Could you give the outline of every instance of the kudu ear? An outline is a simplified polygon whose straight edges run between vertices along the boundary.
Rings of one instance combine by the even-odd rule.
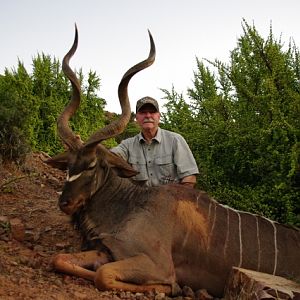
[[[99,156],[103,158],[104,156],[110,168],[112,168],[115,173],[120,177],[130,178],[138,174],[139,172],[132,168],[130,164],[129,164],[122,158],[116,154],[110,151],[105,147],[101,144],[97,144],[97,151]]]
[[[124,159],[120,157],[116,154],[112,152],[109,152],[109,155],[107,156],[107,160],[111,168],[116,172],[119,177],[123,177],[128,178],[132,177],[138,174],[139,172],[132,168]]]
[[[61,153],[45,160],[43,160],[43,162],[49,165],[54,168],[62,170],[67,170],[68,164],[68,160],[69,152],[65,152]]]

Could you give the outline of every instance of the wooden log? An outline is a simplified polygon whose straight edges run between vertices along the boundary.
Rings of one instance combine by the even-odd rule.
[[[285,300],[287,299],[300,300],[300,284],[282,277],[272,275],[245,269],[233,267],[225,289],[224,300],[234,300],[238,299],[245,300],[257,300],[268,299]]]

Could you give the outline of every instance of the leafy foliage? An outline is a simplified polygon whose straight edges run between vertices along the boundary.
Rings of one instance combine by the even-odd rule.
[[[13,70],[12,72],[5,71],[5,75],[0,77],[0,101],[1,105],[0,114],[0,155],[2,159],[7,158],[17,160],[21,160],[30,148],[29,140],[33,134],[29,127],[34,117],[35,112],[34,108],[35,98],[31,93],[32,87],[30,78],[23,65],[19,62],[17,70]]]
[[[71,96],[71,86],[68,79],[64,76],[61,70],[61,65],[59,61],[43,54],[33,58],[33,67],[32,74],[28,73],[22,63],[19,60],[17,69],[5,70],[5,74],[0,77],[0,125],[2,129],[0,135],[0,154],[3,159],[11,159],[20,160],[24,154],[30,150],[38,150],[47,152],[51,155],[63,150],[61,142],[56,133],[56,121],[59,114],[63,109]],[[105,104],[105,100],[97,96],[97,91],[100,87],[100,80],[95,72],[89,71],[86,84],[81,69],[77,74],[82,84],[82,102],[78,112],[71,121],[71,125],[74,131],[81,135],[82,140],[97,129],[102,127],[105,122],[104,108]]]
[[[195,156],[201,172],[198,181],[199,186],[227,204],[239,209],[260,213],[282,222],[300,225],[300,205],[299,156],[300,120],[299,115],[300,101],[299,52],[295,45],[290,43],[286,51],[281,41],[274,38],[271,27],[268,38],[264,40],[253,26],[249,26],[244,20],[243,28],[244,33],[238,40],[237,46],[231,53],[230,63],[226,64],[217,60],[213,62],[207,61],[217,71],[214,73],[197,59],[197,70],[194,74],[193,88],[188,90],[189,102],[185,101],[181,95],[176,94],[173,88],[172,92],[164,91],[168,102],[166,106],[167,112],[164,121],[166,128],[177,131],[185,136]]]

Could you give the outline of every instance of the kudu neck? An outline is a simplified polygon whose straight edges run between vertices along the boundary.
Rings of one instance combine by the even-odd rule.
[[[120,194],[122,198],[125,194],[132,193],[132,191],[136,191],[142,188],[133,183],[130,179],[121,177],[116,174],[111,167],[107,166],[106,165],[104,172],[105,176],[102,176],[103,184],[99,188],[97,192],[102,194],[111,195],[115,195]]]

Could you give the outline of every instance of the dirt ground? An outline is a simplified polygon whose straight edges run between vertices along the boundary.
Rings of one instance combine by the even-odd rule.
[[[57,205],[58,193],[61,189],[65,176],[62,171],[52,169],[41,161],[46,158],[46,154],[30,154],[20,168],[14,164],[0,164],[0,299],[62,299],[115,299],[128,297],[127,293],[113,292],[99,292],[92,283],[85,280],[57,273],[52,269],[51,260],[54,254],[61,252],[70,252],[79,251],[80,241],[78,234],[69,223],[69,217],[60,211]]]
[[[58,193],[61,189],[65,177],[63,172],[50,168],[41,161],[47,157],[42,154],[33,154],[28,156],[23,166],[19,168],[14,164],[1,164],[0,171],[0,299],[103,299],[103,295],[98,292],[92,284],[86,281],[55,273],[51,266],[51,259],[55,253],[79,250],[80,241],[77,234],[70,225],[68,217],[59,210],[57,205]]]
[[[42,153],[29,155],[21,167],[11,163],[0,163],[0,299],[8,300],[13,299],[40,299],[44,300],[51,299],[63,300],[68,299],[139,299],[163,299],[164,295],[156,294],[131,294],[123,291],[103,292],[98,291],[91,282],[85,280],[55,272],[51,265],[51,259],[58,252],[72,252],[79,251],[80,245],[80,238],[69,222],[69,217],[60,211],[57,204],[59,190],[61,191],[65,176],[63,172],[47,166],[43,161],[47,156]],[[192,299],[187,297],[179,297],[183,299]]]

